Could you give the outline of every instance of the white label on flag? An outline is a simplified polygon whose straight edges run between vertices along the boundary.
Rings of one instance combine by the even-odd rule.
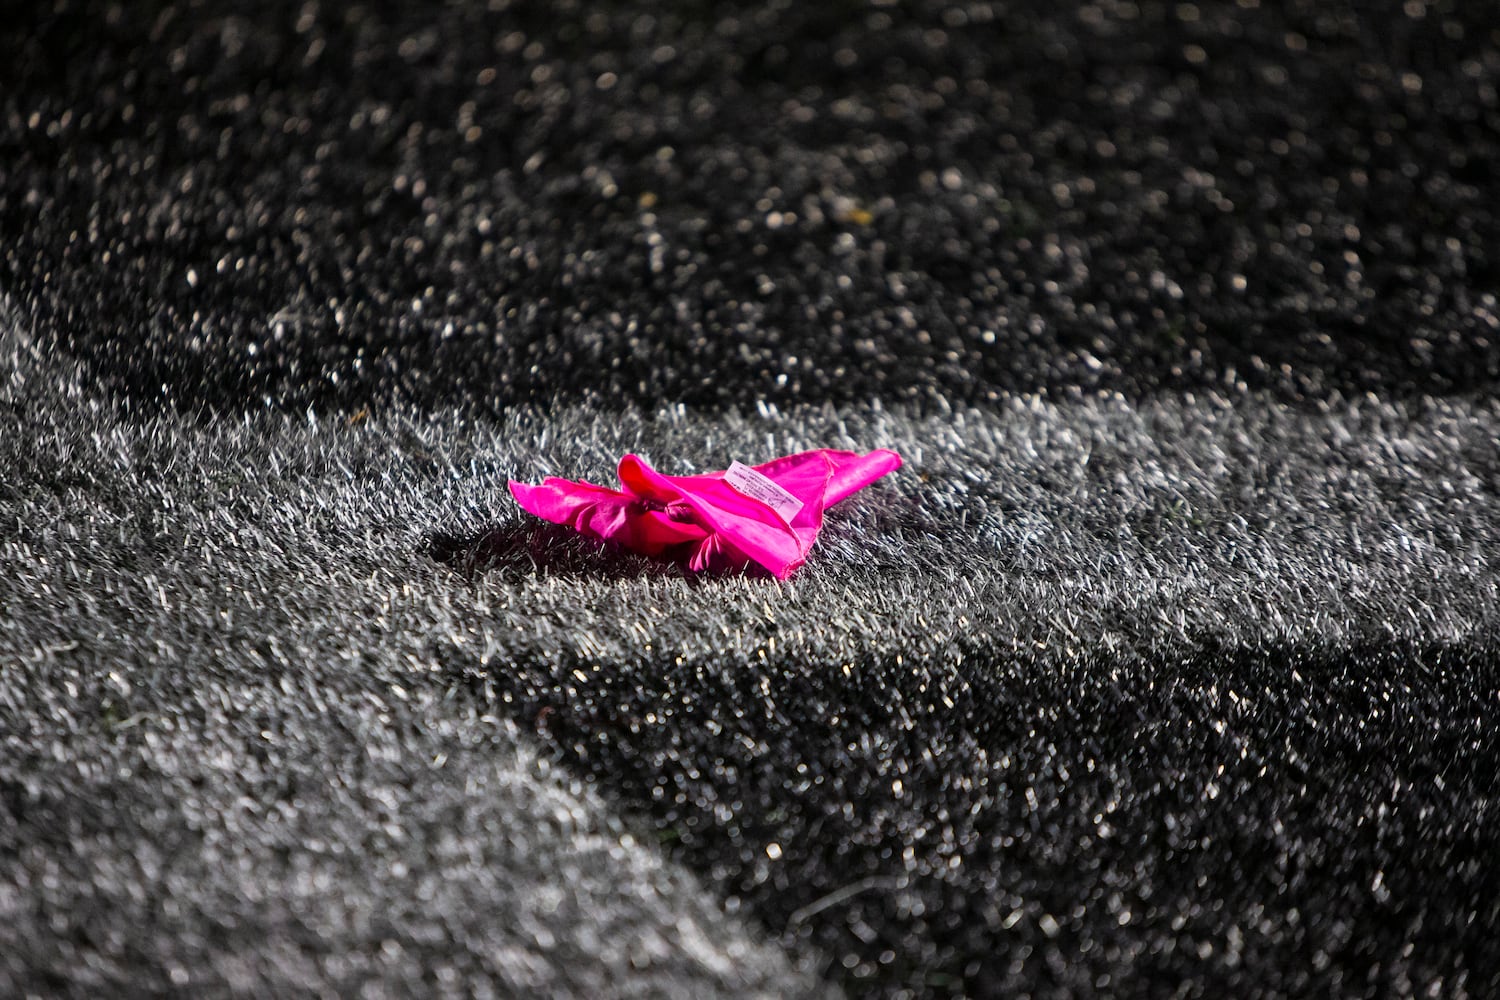
[[[726,470],[724,480],[739,493],[768,505],[785,521],[789,523],[800,512],[804,505],[799,499],[771,479],[756,470],[736,461]]]

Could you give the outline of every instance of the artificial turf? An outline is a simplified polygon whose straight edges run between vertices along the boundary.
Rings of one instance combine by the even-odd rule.
[[[1487,996],[1500,989],[1496,707],[1500,707],[1500,358],[1495,269],[1500,37],[1467,5],[1186,4],[750,5],[380,5],[80,4],[63,1],[0,33],[0,810],[0,995],[253,995]],[[832,510],[812,559],[792,580],[701,577],[588,542],[515,509],[504,482],[553,474],[604,482],[625,450],[677,474],[819,446],[897,449],[906,467]]]

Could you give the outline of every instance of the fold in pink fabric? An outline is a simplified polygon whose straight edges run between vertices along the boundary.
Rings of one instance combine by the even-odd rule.
[[[587,536],[616,543],[647,556],[681,559],[693,570],[733,571],[754,562],[782,580],[803,564],[818,535],[826,508],[902,466],[896,452],[880,449],[866,454],[819,448],[749,467],[736,463],[728,470],[689,476],[667,476],[656,471],[637,455],[626,454],[618,465],[619,490],[550,476],[539,486],[510,481],[509,489],[522,508],[546,520],[571,527]]]

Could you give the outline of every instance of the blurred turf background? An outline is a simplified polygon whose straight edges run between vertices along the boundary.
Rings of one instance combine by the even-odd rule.
[[[1430,3],[506,4],[61,3],[35,6],[0,32],[0,993],[17,996],[226,995],[1475,996],[1500,991],[1496,813],[1500,526],[1500,282],[1497,278],[1500,41],[1485,5]],[[523,517],[503,483],[555,474],[606,481],[625,450],[676,474],[818,446],[898,449],[907,467],[833,510],[814,556],[793,580],[692,578]]]

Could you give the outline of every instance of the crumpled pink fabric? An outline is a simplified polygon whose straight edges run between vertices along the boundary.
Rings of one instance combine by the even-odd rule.
[[[740,468],[689,476],[668,476],[658,473],[637,455],[625,454],[618,467],[620,490],[550,476],[539,486],[510,481],[510,492],[524,509],[548,521],[570,526],[589,537],[611,541],[644,555],[683,559],[692,570],[735,570],[753,562],[783,580],[805,561],[822,525],[824,510],[903,464],[896,452],[880,449],[866,454],[819,448],[750,467],[802,504],[799,511],[784,494],[774,494]]]

